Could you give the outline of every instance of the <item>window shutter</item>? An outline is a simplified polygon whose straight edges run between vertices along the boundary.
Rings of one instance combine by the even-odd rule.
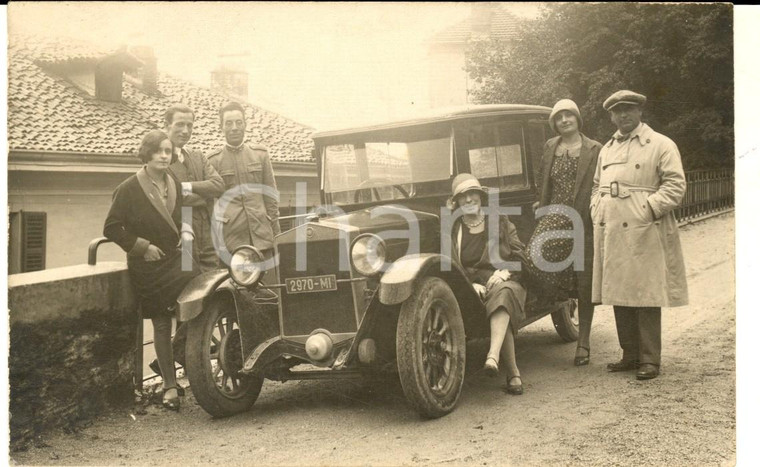
[[[45,270],[46,230],[46,213],[42,212],[25,212],[21,211],[22,230],[21,234],[22,240],[21,263],[22,272],[28,272],[41,270]]]

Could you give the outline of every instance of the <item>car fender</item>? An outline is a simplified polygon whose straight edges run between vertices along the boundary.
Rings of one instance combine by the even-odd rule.
[[[208,271],[193,278],[185,287],[177,299],[178,307],[178,319],[182,322],[191,320],[202,313],[204,300],[221,287],[226,287],[233,288],[229,280],[229,271],[226,269],[217,269],[219,270]]]
[[[459,265],[440,254],[430,253],[426,254],[419,254],[407,255],[398,259],[390,266],[380,280],[379,295],[380,302],[385,305],[395,305],[401,303],[411,296],[415,280],[419,277],[427,275],[432,271],[434,275],[446,278],[451,275],[456,276],[466,281],[466,275]],[[451,266],[449,271],[441,271],[442,261],[448,261]]]
[[[396,305],[402,303],[412,295],[417,278],[432,276],[440,277],[449,285],[456,297],[461,311],[468,337],[484,337],[488,335],[488,322],[486,318],[485,307],[460,265],[441,254],[429,253],[425,254],[408,255],[398,259],[385,273],[381,279],[379,289],[379,301],[384,305]],[[450,264],[447,270],[443,270],[442,265]]]

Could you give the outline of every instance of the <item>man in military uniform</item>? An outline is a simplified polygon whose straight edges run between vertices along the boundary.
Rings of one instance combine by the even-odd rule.
[[[600,152],[592,189],[591,210],[594,227],[594,254],[592,302],[613,305],[620,347],[624,350],[622,359],[606,367],[611,372],[637,370],[636,378],[642,380],[656,378],[660,372],[661,350],[661,307],[685,306],[689,301],[678,227],[673,211],[680,203],[687,187],[679,151],[675,142],[641,122],[642,109],[647,97],[631,91],[624,90],[614,93],[602,104],[618,129],[611,140],[603,146]]]
[[[269,255],[274,246],[274,236],[280,233],[277,189],[274,174],[267,149],[262,146],[245,143],[246,126],[245,111],[240,103],[230,102],[222,107],[219,112],[221,128],[227,142],[223,147],[209,156],[209,161],[222,177],[226,191],[224,196],[215,204],[213,216],[217,228],[221,227],[224,245],[230,254],[240,245],[251,245]],[[219,258],[228,261],[223,252]]]
[[[176,159],[168,168],[170,174],[181,183],[183,196],[182,205],[192,207],[192,226],[195,237],[192,248],[193,260],[203,273],[216,268],[218,263],[211,237],[211,224],[208,205],[216,197],[221,196],[224,191],[224,186],[222,178],[201,152],[189,148],[187,144],[192,135],[194,120],[194,111],[185,104],[173,104],[164,113],[165,130],[174,148]],[[186,327],[179,322],[172,342],[176,361],[184,366],[185,358]],[[153,360],[148,366],[157,374],[161,375],[157,360]]]

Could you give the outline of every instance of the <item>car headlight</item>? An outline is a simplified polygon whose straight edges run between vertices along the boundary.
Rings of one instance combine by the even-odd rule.
[[[229,267],[230,275],[235,282],[242,286],[250,286],[258,282],[262,276],[264,272],[263,266],[264,258],[263,254],[257,249],[251,246],[241,246],[233,252]]]
[[[386,255],[386,247],[384,241],[376,235],[372,234],[363,234],[356,238],[353,243],[351,250],[351,258],[353,266],[359,273],[366,276],[370,276],[380,272],[385,263]]]

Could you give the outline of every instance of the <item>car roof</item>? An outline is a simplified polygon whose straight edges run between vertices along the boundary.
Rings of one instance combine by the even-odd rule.
[[[433,109],[408,118],[393,121],[354,127],[318,131],[312,134],[312,138],[316,141],[322,139],[338,136],[407,127],[477,117],[520,114],[535,114],[546,119],[551,111],[549,107],[534,105],[508,104],[488,104],[486,105],[468,105]]]

